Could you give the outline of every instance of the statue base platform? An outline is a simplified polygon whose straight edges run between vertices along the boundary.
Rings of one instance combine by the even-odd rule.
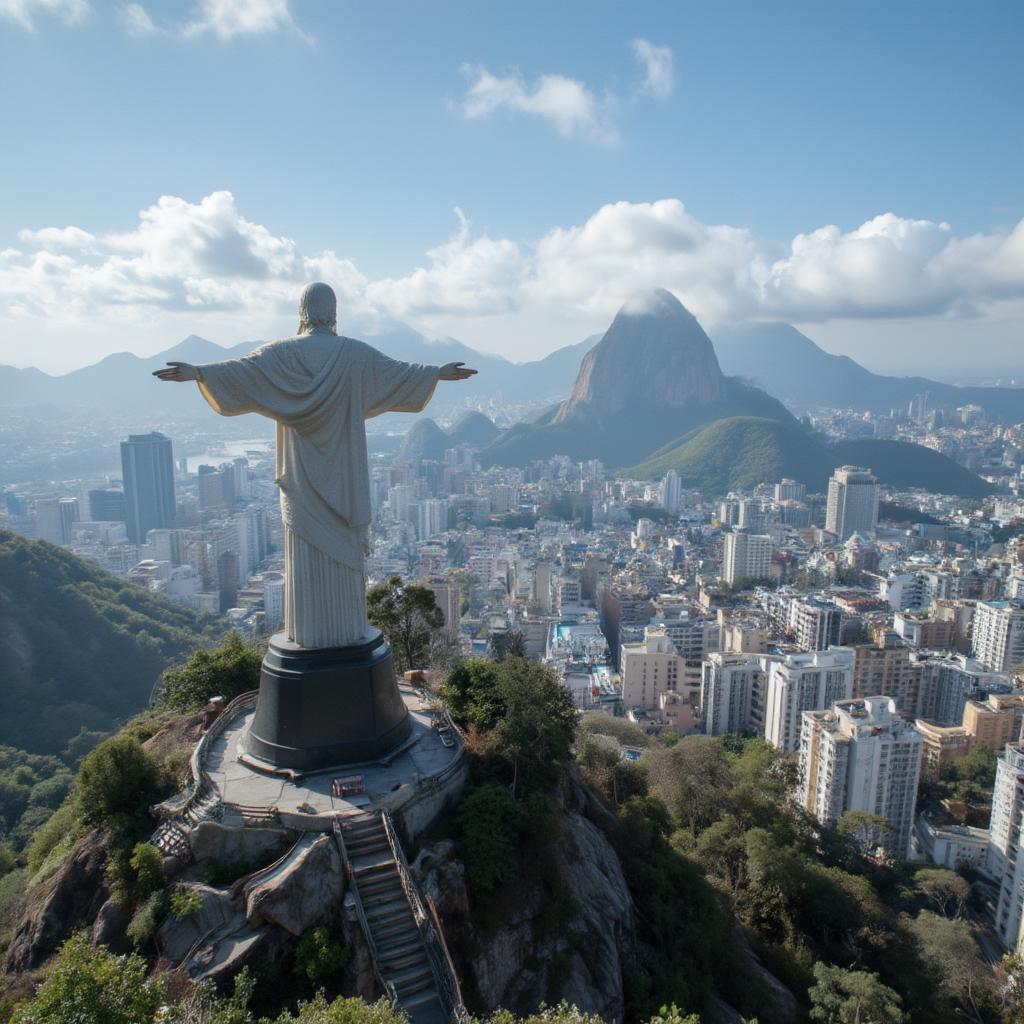
[[[395,677],[391,649],[377,629],[365,641],[344,647],[313,649],[299,647],[280,632],[272,637],[263,661],[257,706],[252,724],[243,742],[247,753],[275,767],[306,773],[320,769],[378,759],[405,742],[412,726]]]

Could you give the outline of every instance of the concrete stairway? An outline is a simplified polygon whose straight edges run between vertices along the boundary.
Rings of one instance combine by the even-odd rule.
[[[380,814],[368,813],[344,817],[340,831],[350,870],[350,877],[362,906],[378,973],[386,984],[393,987],[399,1005],[408,1015],[413,1024],[451,1024],[437,986],[429,954]]]

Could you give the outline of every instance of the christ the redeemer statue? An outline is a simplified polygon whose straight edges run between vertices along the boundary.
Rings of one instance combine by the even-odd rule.
[[[463,381],[478,372],[456,362],[439,367],[395,361],[360,341],[336,335],[336,295],[326,283],[308,284],[301,295],[298,333],[293,337],[269,343],[242,358],[199,366],[174,361],[154,375],[165,381],[197,381],[205,400],[222,416],[258,413],[277,422],[276,482],[279,486],[285,538],[285,631],[289,640],[303,648],[334,648],[358,643],[369,635],[365,601],[365,565],[371,516],[368,464],[364,420],[389,412],[419,412],[428,404],[438,381]]]

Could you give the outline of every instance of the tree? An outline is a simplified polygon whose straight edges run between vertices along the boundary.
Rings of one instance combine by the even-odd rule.
[[[60,950],[54,966],[32,1000],[17,1004],[11,1019],[13,1024],[80,1024],[87,1021],[91,1024],[139,1024],[151,1021],[164,998],[163,987],[158,981],[146,981],[148,969],[144,960],[137,955],[115,956],[102,947],[92,948],[85,933],[80,932],[68,939]]]
[[[77,798],[82,819],[86,824],[107,827],[117,818],[135,818],[146,811],[159,795],[159,772],[157,764],[132,736],[118,735],[99,745],[82,760],[77,783]]]
[[[444,627],[444,613],[437,605],[435,596],[430,589],[419,584],[406,584],[397,576],[392,576],[389,580],[370,589],[367,594],[367,611],[369,623],[381,630],[394,652],[396,671],[403,672],[410,669],[427,667],[433,636]]]
[[[993,999],[991,971],[983,960],[969,924],[961,920],[955,921],[923,910],[908,926],[916,939],[923,959],[929,967],[935,983],[957,1006],[964,1015],[980,1024],[986,1020],[983,1010]]]
[[[957,918],[961,917],[971,892],[971,886],[963,877],[952,871],[940,868],[922,868],[915,873],[914,882],[918,889],[933,902],[943,916]]]
[[[299,1005],[297,1014],[283,1013],[273,1024],[340,1024],[408,1024],[408,1018],[401,1010],[393,1006],[383,998],[372,1004],[365,1002],[361,999],[340,997],[329,1003],[323,993],[318,993],[314,999]]]
[[[896,992],[881,982],[876,974],[867,971],[849,970],[819,962],[812,968],[816,984],[807,991],[811,1001],[810,1018],[825,1024],[900,1024],[904,1019],[901,998]]]
[[[842,837],[854,843],[862,854],[866,854],[879,846],[887,846],[892,840],[893,830],[889,821],[884,817],[863,811],[847,811],[842,814],[837,825],[837,833]]]
[[[506,658],[514,657],[523,658],[527,657],[527,648],[524,634],[519,629],[511,629],[493,633],[490,640],[490,656],[496,660],[500,661]]]
[[[197,710],[205,706],[212,696],[221,696],[229,701],[241,694],[258,688],[263,654],[263,647],[245,643],[237,633],[232,632],[221,646],[211,651],[202,650],[195,652],[182,666],[165,671],[157,687],[155,703],[158,708],[181,713]]]
[[[702,736],[686,736],[672,748],[648,754],[651,788],[667,805],[676,819],[694,835],[718,819],[728,806],[728,797],[734,783],[732,772],[723,744],[718,738]]]

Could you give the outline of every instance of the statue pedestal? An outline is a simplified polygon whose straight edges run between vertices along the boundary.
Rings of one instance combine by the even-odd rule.
[[[263,661],[257,708],[244,744],[249,754],[277,768],[308,772],[354,762],[371,761],[391,751],[408,737],[412,724],[397,687],[391,650],[379,630],[362,643],[338,648],[308,649],[297,646],[281,632],[272,638]]]

